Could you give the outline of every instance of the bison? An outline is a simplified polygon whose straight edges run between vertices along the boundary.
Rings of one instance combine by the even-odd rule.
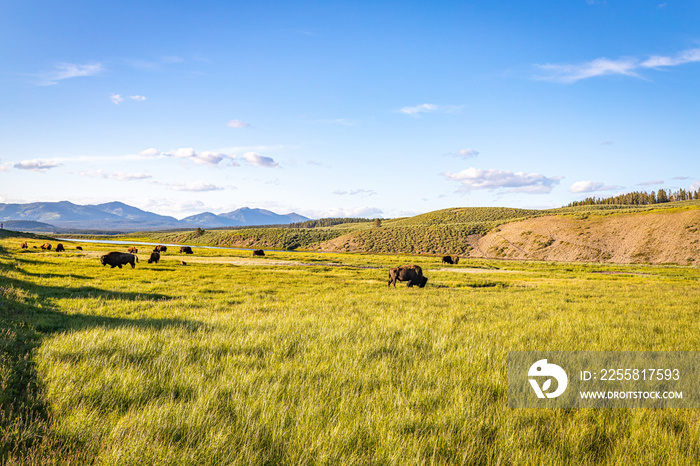
[[[450,256],[443,256],[442,259],[442,263],[452,264],[457,265],[459,261],[459,256],[455,256],[454,259]]]
[[[191,247],[187,246],[181,246],[180,249],[180,253],[189,254],[193,254]]]
[[[150,257],[147,262],[150,264],[151,263],[158,263],[160,259],[160,255],[159,252],[154,252],[156,251],[152,252],[151,253]]]
[[[27,249],[28,247],[27,243],[26,242],[22,242],[20,247],[22,248],[20,249]]]
[[[139,253],[138,252],[138,249],[135,247],[132,246],[128,248],[128,253],[135,254]]]
[[[80,246],[76,246],[76,250],[81,250],[82,252],[83,248]]]
[[[51,250],[52,247],[50,243],[43,243],[45,244],[41,245],[41,249],[46,250]]]
[[[186,266],[188,264],[184,261],[180,261],[182,262],[180,263],[182,266]]]
[[[138,262],[138,257],[130,253],[112,252],[108,253],[108,254],[101,256],[100,260],[102,265],[110,265],[111,268],[117,267],[122,268],[122,265],[130,264],[132,267],[132,269],[135,268],[135,262]]]
[[[167,247],[162,245],[158,245],[152,250],[155,252],[165,252],[167,251]]]
[[[64,252],[65,250],[64,245],[63,247],[62,243],[58,243],[55,250],[57,252]]]
[[[256,250],[255,250],[252,252],[253,256],[265,256],[264,250],[260,249]]]
[[[408,287],[416,285],[422,289],[426,284],[428,279],[423,276],[421,267],[416,265],[407,265],[390,269],[389,274],[390,278],[388,284],[389,288],[393,284],[396,288],[396,281],[408,281]]]

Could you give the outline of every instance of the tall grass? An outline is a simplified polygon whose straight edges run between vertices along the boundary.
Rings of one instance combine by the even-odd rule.
[[[3,372],[13,374],[26,412],[18,417],[16,395],[3,387],[3,455],[8,464],[360,464],[691,464],[700,456],[698,418],[693,410],[514,410],[507,407],[507,353],[511,350],[699,350],[697,323],[700,310],[700,272],[695,268],[469,261],[482,273],[465,273],[462,265],[445,269],[430,257],[271,253],[255,265],[234,265],[247,252],[211,252],[232,260],[231,264],[202,262],[180,267],[179,259],[167,254],[159,265],[139,264],[136,269],[105,269],[94,256],[20,251],[6,239],[0,261],[0,285],[8,360],[2,360]],[[420,263],[429,279],[427,288],[387,288],[387,267],[410,262]],[[296,263],[284,266],[266,265],[282,259]],[[19,361],[22,351],[30,355],[25,364]]]

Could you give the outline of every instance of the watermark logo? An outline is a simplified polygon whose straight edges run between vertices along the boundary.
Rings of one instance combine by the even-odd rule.
[[[529,369],[528,373],[529,381],[538,398],[555,398],[563,394],[567,387],[568,383],[568,377],[565,371],[559,365],[548,363],[546,359],[542,359],[535,362]],[[556,390],[550,393],[546,392],[552,387],[552,378],[557,381]],[[540,386],[537,379],[529,377],[546,377],[542,385]]]

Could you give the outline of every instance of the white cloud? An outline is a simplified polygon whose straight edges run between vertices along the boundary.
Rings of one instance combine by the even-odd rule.
[[[247,152],[243,154],[242,158],[249,163],[258,166],[275,168],[280,165],[271,158],[263,156],[256,152]]]
[[[250,126],[249,124],[240,120],[236,119],[230,121],[226,124],[228,127],[235,128],[245,128]]]
[[[609,191],[621,188],[618,186],[610,185],[606,185],[601,182],[597,182],[586,180],[578,181],[572,184],[570,188],[570,192],[575,193],[588,193],[602,191]]]
[[[111,101],[115,104],[119,104],[124,101],[123,97],[120,96],[122,95],[117,94],[113,94],[111,97]]]
[[[446,179],[457,181],[461,183],[462,189],[468,191],[472,190],[509,188],[508,192],[518,192],[534,194],[542,194],[549,193],[558,183],[563,178],[559,176],[551,177],[547,177],[538,173],[530,173],[505,171],[492,169],[488,170],[471,167],[456,173],[445,173]]]
[[[682,65],[683,64],[696,62],[700,61],[700,48],[690,49],[682,52],[673,57],[653,56],[640,64],[641,67],[648,68],[657,68]]]
[[[146,97],[145,96],[137,95],[133,95],[129,98],[135,101],[145,101],[146,99]]]
[[[0,172],[9,171],[13,166],[13,164],[8,162],[9,163],[0,163]]]
[[[634,57],[628,57],[612,60],[605,58],[599,58],[583,64],[547,64],[535,66],[548,73],[544,75],[535,77],[538,79],[563,83],[574,83],[580,80],[599,76],[612,75],[621,75],[642,78],[636,71],[640,69],[657,69],[666,67],[677,66],[689,63],[700,62],[700,47],[683,51],[673,56],[653,56],[643,61]]]
[[[87,176],[95,178],[113,179],[121,181],[125,181],[142,180],[150,179],[153,177],[149,174],[145,173],[131,173],[119,172],[105,173],[100,169],[96,170],[90,170],[77,172],[79,176]]]
[[[313,210],[295,209],[295,211],[300,213],[305,216],[312,218],[377,218],[382,216],[383,212],[381,209],[374,207],[352,207],[348,208],[335,208],[319,210]]]
[[[650,186],[664,184],[664,181],[662,180],[653,180],[649,181],[638,183],[639,186]]]
[[[690,185],[690,190],[694,190],[693,191],[700,189],[700,181],[696,181]]]
[[[150,148],[140,152],[139,154],[145,157],[155,157],[161,155],[160,151],[154,148]]]
[[[355,190],[346,191],[344,190],[339,190],[333,191],[333,194],[340,195],[353,195],[364,194],[370,196],[378,194],[373,190],[361,189],[357,189]]]
[[[432,113],[436,112],[447,113],[452,113],[462,108],[461,106],[447,105],[439,105],[426,103],[411,107],[407,106],[400,109],[397,112],[412,116],[420,116],[421,113]]]
[[[106,176],[107,178],[112,179],[123,181],[144,180],[153,178],[150,174],[144,173],[132,173],[118,172],[114,172]]]
[[[42,81],[38,83],[45,86],[58,84],[58,81],[78,77],[92,76],[101,72],[103,69],[100,63],[82,64],[59,63],[52,71],[41,74]]]
[[[627,58],[616,60],[609,60],[605,58],[599,58],[590,62],[577,65],[557,65],[553,64],[537,65],[540,69],[550,73],[547,75],[538,77],[538,79],[564,83],[573,83],[583,79],[599,76],[617,74],[638,77],[640,76],[633,71],[638,67],[638,60],[631,58]]]
[[[465,149],[463,149],[458,151],[457,155],[464,158],[471,158],[475,157],[479,155],[479,152],[473,149],[469,148]]]
[[[193,148],[181,148],[169,153],[164,153],[162,154],[170,157],[186,159],[198,164],[218,165],[223,159],[231,159],[232,157],[222,153],[211,151],[196,152]],[[155,152],[154,148],[143,152],[147,152],[150,154]]]
[[[193,182],[181,184],[168,184],[169,189],[177,191],[196,192],[200,192],[217,191],[224,190],[224,188],[212,184],[201,180]]]
[[[32,160],[27,160],[14,164],[14,168],[34,171],[43,172],[49,169],[57,167],[63,165],[57,161],[52,161],[36,159]]]

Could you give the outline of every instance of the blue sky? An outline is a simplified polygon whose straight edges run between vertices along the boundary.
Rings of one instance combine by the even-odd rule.
[[[395,217],[460,206],[557,207],[588,196],[604,197],[635,190],[700,188],[698,125],[700,121],[700,2],[584,0],[524,2],[389,1],[249,2],[116,2],[25,0],[0,2],[0,202],[69,201],[84,204],[118,200],[159,213],[182,217],[204,211],[219,213],[245,206],[265,208],[282,214],[293,211],[312,217],[337,216]]]

